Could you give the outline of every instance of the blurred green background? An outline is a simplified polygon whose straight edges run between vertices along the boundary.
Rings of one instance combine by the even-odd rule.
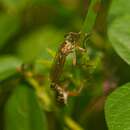
[[[69,57],[64,69],[64,80],[68,80],[70,83],[70,90],[80,85],[81,81],[85,80],[85,84],[83,90],[79,96],[70,98],[66,107],[60,106],[55,102],[55,97],[53,92],[50,88],[50,82],[49,75],[55,54],[59,46],[64,41],[64,35],[69,32],[79,32],[81,29],[85,19],[90,0],[0,0],[0,130],[106,130],[108,129],[106,124],[104,112],[104,105],[107,95],[117,87],[129,81],[130,77],[130,68],[125,61],[122,60],[113,49],[109,41],[107,33],[114,20],[118,17],[126,15],[121,0],[111,5],[112,1],[110,0],[101,0],[101,7],[96,19],[93,29],[93,34],[87,44],[87,54],[84,56],[87,62],[90,66],[86,69],[81,67],[79,70],[72,67],[72,56]],[[29,64],[26,71],[34,74],[32,78],[25,77],[16,70],[19,68],[22,63]],[[126,12],[129,12],[129,5],[125,8]]]

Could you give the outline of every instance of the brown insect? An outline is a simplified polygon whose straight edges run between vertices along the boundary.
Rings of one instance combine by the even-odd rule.
[[[68,95],[69,96],[77,96],[79,94],[79,90],[74,92],[70,92],[65,89],[66,88],[61,87],[60,83],[60,79],[63,69],[66,59],[66,58],[69,54],[74,52],[76,48],[77,49],[81,51],[85,51],[86,50],[80,47],[79,46],[79,42],[81,33],[79,33],[71,32],[66,35],[65,36],[64,42],[61,44],[59,49],[55,57],[53,67],[52,65],[52,69],[50,75],[51,83],[51,87],[56,93],[56,95],[57,101],[63,104],[67,104]]]
[[[66,58],[69,54],[73,52],[76,46],[77,42],[78,42],[80,37],[80,33],[77,33],[71,32],[67,34],[66,33],[64,41],[60,46],[58,52],[57,52],[53,63],[54,63],[52,66],[52,71],[51,69],[50,77],[51,81],[56,83],[59,82],[59,79],[63,70],[64,64],[66,60]]]

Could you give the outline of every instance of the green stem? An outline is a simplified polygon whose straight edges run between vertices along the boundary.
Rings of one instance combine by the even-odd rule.
[[[92,32],[96,19],[99,9],[101,4],[100,5],[101,0],[91,0],[90,3],[87,15],[86,16],[83,26],[81,30],[81,32],[85,33],[89,33]]]

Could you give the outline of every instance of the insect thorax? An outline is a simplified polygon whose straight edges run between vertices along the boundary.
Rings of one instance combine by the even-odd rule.
[[[74,51],[72,50],[76,47],[76,43],[78,43],[80,37],[80,33],[77,33],[72,32],[68,33],[66,36],[65,34],[65,38],[64,42],[61,47],[61,53],[67,55],[72,52]]]

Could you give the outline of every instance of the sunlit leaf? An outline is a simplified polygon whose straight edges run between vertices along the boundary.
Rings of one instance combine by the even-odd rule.
[[[111,7],[110,5],[109,15],[108,19],[111,24],[115,18],[116,19],[121,16],[123,16],[127,14],[129,14],[130,8],[130,4],[128,4],[129,0],[124,0],[126,1],[122,0],[112,0]]]
[[[130,128],[130,83],[127,83],[116,90],[111,94],[109,95],[105,105],[105,110],[106,120],[109,130],[129,130]]]
[[[112,42],[113,47],[119,56],[125,60],[123,61],[126,61],[129,65],[130,63],[130,43],[129,45],[130,37],[129,39],[130,32],[129,27],[130,29],[130,18],[129,14],[130,10],[130,4],[128,4],[129,0],[124,1],[120,0],[113,0],[110,8],[108,20],[108,33],[111,44]]]
[[[124,59],[124,61],[126,61],[129,65],[130,63],[130,16],[128,15],[124,15],[126,16],[119,17],[115,20],[113,22],[109,28],[108,32],[110,40],[115,50],[120,57]]]
[[[28,62],[33,60],[39,57],[45,57],[43,58],[48,59],[50,57],[52,58],[48,52],[47,53],[47,48],[53,48],[53,49],[60,45],[61,39],[63,39],[63,32],[52,27],[53,28],[47,27],[46,28],[42,28],[42,29],[35,32],[34,32],[28,36],[24,37],[26,38],[21,39],[21,40],[19,44],[21,44],[18,47],[18,54],[23,60]]]
[[[25,85],[19,85],[21,86],[17,86],[17,87],[10,97],[5,106],[5,130],[47,130],[47,126],[44,112],[41,109],[37,100],[37,98],[33,89]]]

